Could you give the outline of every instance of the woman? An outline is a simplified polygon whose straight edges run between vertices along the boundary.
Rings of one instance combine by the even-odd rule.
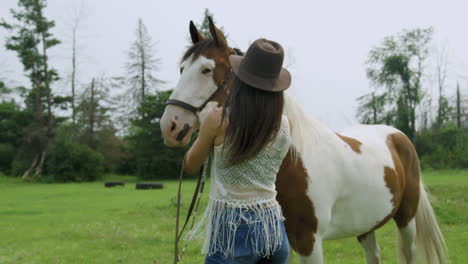
[[[289,247],[280,206],[276,200],[275,182],[277,172],[290,146],[290,133],[288,120],[282,113],[284,99],[282,92],[290,86],[291,77],[288,71],[282,67],[284,52],[282,47],[276,42],[264,39],[258,39],[249,48],[244,57],[231,54],[230,61],[235,77],[234,84],[224,103],[224,108],[214,107],[200,116],[202,120],[198,137],[186,155],[185,170],[189,173],[197,172],[214,147],[211,169],[211,183],[210,198],[205,217],[207,225],[207,239],[205,245],[207,256],[205,263],[256,263],[266,257],[273,263],[287,263]]]

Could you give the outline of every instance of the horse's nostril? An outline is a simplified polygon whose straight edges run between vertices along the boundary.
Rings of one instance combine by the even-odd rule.
[[[179,133],[176,139],[179,141],[181,141],[187,134],[190,129],[190,128],[189,124],[185,123],[183,128]]]
[[[173,120],[171,123],[171,126],[170,131],[173,132],[176,128],[176,124]]]

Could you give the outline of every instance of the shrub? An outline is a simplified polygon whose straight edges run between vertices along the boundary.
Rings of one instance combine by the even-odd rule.
[[[15,149],[13,145],[9,143],[0,143],[0,171],[1,171],[8,174],[10,172],[11,166],[15,153]]]
[[[28,170],[31,165],[31,162],[26,160],[20,159],[14,159],[11,164],[11,168],[10,175],[13,176],[21,176]]]
[[[444,169],[451,168],[468,168],[468,132],[461,129],[452,124],[450,124],[438,130],[426,131],[419,133],[416,143],[417,151],[421,158],[421,164],[422,168]]]
[[[47,181],[55,181],[64,182],[73,181],[77,182],[88,181],[93,181],[100,178],[103,170],[104,161],[103,156],[99,153],[94,151],[86,145],[64,141],[58,141],[51,146],[46,165],[46,174],[49,176]]]

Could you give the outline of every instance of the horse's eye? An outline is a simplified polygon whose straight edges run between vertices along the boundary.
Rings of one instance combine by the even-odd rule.
[[[202,74],[206,74],[212,71],[212,69],[206,68],[202,70]]]
[[[180,73],[181,75],[184,69],[182,66],[180,69]]]

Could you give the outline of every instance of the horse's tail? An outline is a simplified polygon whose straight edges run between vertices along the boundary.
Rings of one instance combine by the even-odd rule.
[[[424,185],[421,180],[420,189],[420,197],[415,217],[416,223],[416,252],[424,259],[424,263],[431,264],[445,264],[448,262],[447,258],[445,241],[439,226],[434,212],[429,200],[429,195]]]

